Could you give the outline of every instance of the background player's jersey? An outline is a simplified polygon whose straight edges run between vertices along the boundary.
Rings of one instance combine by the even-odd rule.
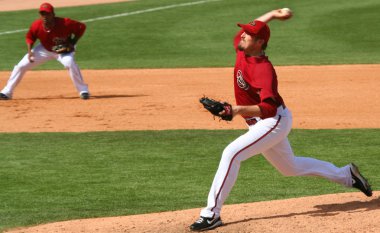
[[[26,35],[26,43],[33,45],[38,38],[41,43],[47,51],[52,51],[52,47],[56,45],[63,44],[67,43],[67,38],[73,34],[78,37],[82,36],[86,28],[85,24],[68,18],[63,18],[55,17],[55,26],[49,31],[44,28],[42,20],[40,19],[34,21]]]

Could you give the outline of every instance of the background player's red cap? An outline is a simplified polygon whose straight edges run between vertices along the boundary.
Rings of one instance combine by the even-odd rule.
[[[42,3],[39,9],[39,12],[41,12],[54,13],[54,7],[49,3]]]
[[[270,37],[270,30],[267,24],[263,22],[256,20],[253,21],[247,24],[236,24],[244,30],[247,34],[256,36],[262,39],[264,39],[265,42],[268,42]]]

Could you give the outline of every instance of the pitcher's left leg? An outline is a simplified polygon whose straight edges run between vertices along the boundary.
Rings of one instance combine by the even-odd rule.
[[[324,161],[313,158],[307,157],[302,157],[294,156],[292,149],[287,138],[276,145],[266,151],[263,152],[264,157],[279,171],[286,176],[318,176],[323,177],[332,181],[343,185],[348,187],[352,187],[351,174],[350,169],[350,165],[345,166],[340,168],[329,162]]]

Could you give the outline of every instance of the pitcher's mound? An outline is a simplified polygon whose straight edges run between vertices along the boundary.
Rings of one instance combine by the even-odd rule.
[[[374,192],[373,197],[369,198],[365,197],[362,193],[351,193],[335,194],[270,201],[224,206],[222,214],[223,226],[209,232],[245,232],[274,233],[302,233],[311,232],[315,233],[370,232],[379,232],[380,226],[380,192]],[[45,233],[58,232],[69,233],[78,233],[89,232],[94,233],[127,232],[131,233],[154,232],[170,232],[174,233],[189,232],[189,225],[195,221],[198,217],[200,209],[190,209],[181,211],[157,213],[140,215],[76,220],[53,223],[32,227],[12,230],[7,232],[32,233],[32,232]]]

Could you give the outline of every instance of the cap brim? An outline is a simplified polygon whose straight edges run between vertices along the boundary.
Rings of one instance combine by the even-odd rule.
[[[51,13],[54,11],[45,10],[41,10],[38,12],[42,12]]]
[[[246,32],[248,34],[253,35],[257,35],[251,31],[253,30],[250,30],[252,26],[250,25],[238,23],[237,25],[243,29],[245,33]]]

